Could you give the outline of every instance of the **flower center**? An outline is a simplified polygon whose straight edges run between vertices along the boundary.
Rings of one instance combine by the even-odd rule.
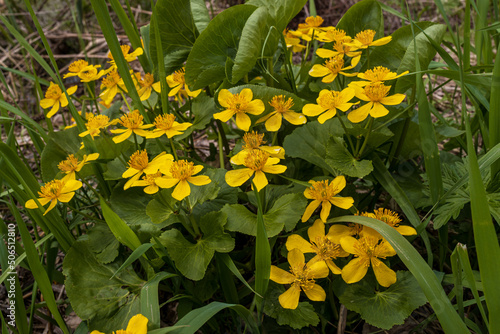
[[[244,165],[248,168],[255,171],[262,170],[264,167],[270,155],[266,152],[261,150],[256,149],[252,149],[250,153],[246,155],[244,162]]]
[[[123,126],[129,129],[136,129],[140,127],[143,123],[143,116],[137,111],[139,110],[135,110],[121,117],[119,121]]]
[[[179,70],[174,72],[173,75],[173,80],[178,83],[180,84],[184,84],[185,82],[185,69],[183,68]]]
[[[156,172],[156,173],[143,176],[143,180],[144,180],[150,185],[156,185],[155,180],[157,178],[161,177],[162,175],[162,173],[160,171]]]
[[[294,105],[292,97],[287,99],[289,100],[285,100],[286,97],[283,95],[277,95],[279,96],[274,96],[270,102],[268,103],[279,113],[283,113],[289,111],[292,106]]]
[[[368,267],[370,264],[370,258],[380,258],[385,259],[385,256],[381,256],[378,254],[379,240],[373,237],[366,236],[358,240],[359,242],[354,244],[354,247],[358,252],[357,256],[361,259],[360,263],[363,265]]]
[[[97,68],[96,68],[93,66],[88,66],[81,70],[80,75],[82,78],[83,79],[90,79],[94,78],[97,74],[98,73]]]
[[[378,66],[371,70],[368,70],[364,73],[367,80],[374,82],[377,82],[385,80],[386,76],[391,73],[389,69],[385,67],[381,66]]]
[[[78,166],[78,159],[72,154],[70,154],[67,158],[66,160],[61,161],[58,165],[58,167],[62,172],[67,173],[68,173],[72,172],[76,170]]]
[[[290,267],[290,270],[295,277],[294,283],[298,284],[301,288],[305,291],[309,290],[313,288],[315,284],[315,279],[311,278],[310,269],[309,269],[305,266],[302,268],[294,268]]]
[[[328,180],[323,180],[325,181],[319,181],[314,183],[311,188],[311,193],[313,197],[317,200],[322,201],[327,201],[333,197],[336,194],[335,189],[328,184]]]
[[[149,163],[147,152],[146,150],[142,150],[142,151],[138,150],[131,155],[129,162],[128,162],[130,167],[140,171],[144,170],[148,165]]]
[[[351,235],[354,235],[359,236],[361,232],[363,229],[363,225],[354,223],[349,223],[348,225],[351,229]]]
[[[326,40],[329,42],[341,42],[345,39],[346,35],[345,31],[341,29],[331,29],[326,32],[324,36],[325,40]]]
[[[391,87],[390,86],[386,86],[380,83],[376,83],[374,84],[366,85],[364,91],[367,97],[373,102],[380,102],[383,98],[387,96]]]
[[[172,163],[170,170],[171,175],[174,179],[185,180],[192,176],[195,170],[194,168],[194,164],[193,162],[189,162],[185,160],[180,160]]]
[[[323,260],[325,260],[339,256],[342,250],[341,245],[335,244],[325,236],[321,237],[317,237],[316,240],[311,240],[312,244],[312,247],[315,251],[321,258]]]
[[[83,69],[88,66],[88,62],[84,60],[77,60],[70,64],[69,68],[68,69],[70,72],[77,73],[81,71]]]
[[[245,144],[241,147],[245,150],[258,149],[263,143],[264,145],[265,141],[263,141],[264,134],[258,134],[257,132],[253,131],[252,132],[246,133],[244,134],[243,139]]]
[[[49,99],[53,99],[56,100],[60,98],[62,94],[62,90],[61,89],[58,85],[54,84],[51,84],[47,90],[45,94],[45,97]]]
[[[374,30],[368,29],[358,33],[355,37],[355,39],[359,41],[360,43],[364,45],[368,45],[373,42],[374,37],[376,33]]]
[[[61,190],[64,185],[64,183],[60,180],[52,180],[45,185],[41,187],[40,191],[37,193],[42,197],[47,198],[52,200],[58,198],[60,194]]]
[[[171,129],[175,120],[175,115],[171,114],[163,114],[165,115],[160,115],[155,118],[154,124],[157,129],[166,130]]]
[[[339,105],[342,104],[342,99],[341,92],[335,91],[334,92],[333,90],[329,92],[332,94],[323,94],[319,96],[318,101],[319,105],[324,108],[331,109],[338,108]]]
[[[142,87],[150,87],[154,82],[154,77],[152,74],[148,73],[147,72],[144,76],[144,78],[140,79],[139,82]]]
[[[343,66],[344,66],[344,61],[342,53],[331,58],[325,62],[324,66],[328,68],[332,74],[337,74],[341,71]]]
[[[392,211],[387,209],[380,208],[376,210],[375,211],[375,218],[384,222],[389,225],[393,227],[398,227],[401,220],[398,214]]]
[[[107,88],[110,88],[118,84],[118,83],[120,79],[118,72],[116,70],[112,70],[105,78],[103,78],[101,86],[103,86]]]
[[[248,103],[240,93],[237,93],[227,100],[228,106],[229,104],[229,109],[234,111],[237,113],[241,112],[245,114],[247,107]]]

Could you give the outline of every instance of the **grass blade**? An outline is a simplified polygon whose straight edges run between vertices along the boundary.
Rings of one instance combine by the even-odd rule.
[[[489,121],[489,142],[491,147],[492,147],[500,143],[500,45],[497,51],[495,63],[493,71],[490,98]],[[493,179],[500,170],[500,161],[496,161],[491,167],[491,173]]]
[[[217,259],[222,261],[235,276],[248,288],[255,294],[262,298],[264,298],[256,292],[246,281],[240,273],[229,255],[224,253],[217,253]]]
[[[140,245],[137,249],[135,249],[132,253],[127,259],[118,269],[111,277],[110,280],[112,279],[119,273],[124,269],[130,265],[136,260],[144,254],[147,250],[153,246],[152,242]]]
[[[141,310],[141,314],[145,316],[149,320],[148,325],[148,329],[156,329],[160,328],[160,311],[158,289],[159,282],[165,279],[173,277],[178,275],[165,272],[160,272],[147,282],[141,290],[140,295]]]

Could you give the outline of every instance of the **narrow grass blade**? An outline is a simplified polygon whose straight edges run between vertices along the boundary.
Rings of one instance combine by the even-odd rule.
[[[246,281],[240,273],[237,268],[233,261],[229,255],[224,253],[217,253],[217,259],[222,261],[235,276],[249,289],[255,294],[262,298],[264,298],[256,292]]]
[[[158,286],[161,281],[178,275],[165,272],[160,272],[147,282],[141,290],[140,294],[141,312],[142,315],[149,319],[148,325],[148,329],[156,329],[160,328],[160,311],[158,291]]]
[[[141,243],[137,236],[127,224],[111,209],[102,197],[100,197],[100,203],[103,215],[106,222],[111,231],[117,240],[121,243],[133,250],[138,249],[141,245]]]
[[[152,242],[140,245],[137,249],[135,249],[132,253],[127,259],[118,269],[111,277],[110,280],[124,269],[130,265],[144,254],[147,250],[153,246]]]
[[[11,72],[13,73],[29,80],[35,81],[36,77],[33,75],[32,74],[17,70],[2,66],[0,66],[0,69],[6,71]],[[50,84],[50,82],[44,79],[38,78],[38,81],[45,86],[49,86]]]
[[[497,51],[493,73],[491,87],[490,99],[489,120],[489,143],[491,147],[492,147],[500,143],[500,45]],[[500,161],[498,161],[493,164],[491,168],[491,173],[493,179],[500,170]]]
[[[457,245],[450,257],[450,259],[454,280],[454,291],[456,298],[459,316],[464,320],[464,315],[463,296],[464,298],[463,290],[463,286],[462,281],[463,283],[462,273],[463,269],[458,254],[459,243]]]
[[[239,304],[239,299],[238,292],[235,285],[232,273],[219,257],[219,253],[215,253],[217,273],[224,296],[227,303],[235,304]]]
[[[27,259],[32,273],[39,286],[41,292],[48,307],[54,318],[64,334],[69,334],[69,331],[65,323],[58,310],[51,283],[43,266],[40,262],[38,256],[35,246],[31,238],[31,236],[16,206],[9,204],[9,208],[11,212],[15,217],[27,256]]]
[[[181,328],[173,332],[177,334],[193,334],[211,318],[220,311],[227,308],[231,309],[238,313],[254,333],[259,333],[259,330],[251,312],[248,309],[241,305],[233,304],[229,304],[218,302],[213,302],[208,305],[194,310],[185,315],[181,320],[176,323],[176,326],[183,326],[188,325],[188,327]]]
[[[48,137],[45,130],[36,122],[23,112],[6,102],[2,100],[0,100],[0,108],[3,108],[9,111],[22,118],[22,119],[26,124],[34,129],[36,129],[41,137],[46,141],[48,141]]]
[[[150,42],[154,43],[157,53],[157,59],[159,59],[157,66],[154,66],[158,73],[161,88],[160,95],[163,113],[166,114],[168,113],[168,109],[169,103],[167,92],[167,87],[165,67],[163,53],[163,48],[161,42],[161,37],[158,25],[157,12],[156,9],[153,13],[153,17],[151,21],[151,25],[150,29],[153,29],[155,38],[155,40]]]
[[[408,241],[393,228],[386,224],[372,218],[359,216],[343,216],[328,220],[329,223],[345,222],[362,224],[375,230],[381,234],[393,247],[402,261],[413,275],[419,284],[427,299],[434,310],[443,328],[445,333],[461,334],[469,333],[467,328],[454,309],[436,276],[417,251]]]

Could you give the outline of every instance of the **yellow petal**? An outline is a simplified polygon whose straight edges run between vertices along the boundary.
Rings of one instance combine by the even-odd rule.
[[[308,220],[312,215],[317,208],[318,208],[321,203],[321,201],[317,200],[313,200],[306,208],[306,209],[302,217],[302,222],[304,222]]]
[[[396,252],[389,242],[388,242],[384,239],[376,248],[378,258],[379,257],[388,257],[396,255]]]
[[[124,190],[126,190],[132,186],[140,177],[143,173],[141,170],[140,172],[136,174],[126,182],[124,186]]]
[[[353,123],[358,123],[366,119],[373,105],[373,102],[369,102],[350,112],[347,116],[349,120]]]
[[[351,228],[347,226],[339,224],[336,224],[331,226],[327,235],[327,236],[333,243],[340,244],[340,239],[345,236],[349,236],[352,235],[351,230]]]
[[[330,202],[334,205],[343,209],[348,209],[352,207],[354,202],[354,199],[351,197],[338,197],[338,196],[330,199]]]
[[[126,330],[128,333],[135,334],[146,334],[147,332],[147,327],[148,319],[144,316],[141,314],[137,314],[130,319]]]
[[[342,270],[330,259],[329,259],[325,261],[328,267],[332,272],[334,274],[338,275],[342,273]]]
[[[377,280],[381,286],[388,287],[396,282],[396,273],[384,264],[383,262],[376,258],[371,258],[371,263]]]
[[[310,300],[315,301],[324,301],[326,298],[326,294],[323,288],[320,286],[316,284],[314,284],[313,288],[308,290],[304,290],[305,293]]]
[[[220,105],[226,108],[229,108],[229,104],[228,101],[233,98],[233,94],[228,91],[230,90],[225,89],[221,89],[218,95],[218,101]],[[215,118],[215,115],[214,116]]]
[[[245,88],[241,90],[239,94],[240,94],[240,98],[241,96],[245,101],[250,102],[253,98],[253,94],[252,90],[248,88]]]
[[[252,181],[254,182],[252,183],[256,185],[257,191],[259,191],[265,187],[268,183],[268,181],[265,175],[262,171],[258,170],[256,172],[255,170],[255,175]]]
[[[170,188],[176,185],[179,181],[178,179],[168,178],[162,177],[156,179],[155,182],[157,185],[163,188]]]
[[[47,99],[44,99],[40,100],[40,105],[43,109],[47,109],[53,106],[55,102],[55,100],[46,98]]]
[[[53,105],[51,110],[47,113],[46,117],[49,118],[53,117],[55,114],[59,109],[60,104],[59,101],[55,101],[55,103]]]
[[[300,250],[304,253],[308,253],[315,252],[310,243],[302,237],[299,235],[295,234],[288,236],[286,243],[286,247],[289,251],[295,248],[301,249]]]
[[[305,263],[305,258],[303,252],[296,248],[288,252],[287,258],[289,263],[292,268],[298,268],[302,269],[304,267]]]
[[[340,239],[340,243],[343,249],[349,253],[354,254],[359,254],[358,248],[359,244],[358,240],[351,236],[345,236]]]
[[[288,309],[296,309],[298,305],[300,296],[300,286],[296,284],[292,284],[292,285],[289,289],[279,296],[279,302],[282,307]]]
[[[270,280],[280,284],[288,284],[292,283],[295,279],[294,275],[276,266],[272,265],[271,264],[270,276]]]
[[[282,165],[273,165],[269,166],[264,166],[262,169],[263,172],[274,174],[278,174],[283,173],[286,171],[287,167]]]
[[[205,185],[210,183],[211,181],[209,177],[205,175],[200,175],[198,176],[192,176],[187,179],[188,182],[194,185],[199,186]]]
[[[131,136],[133,131],[129,129],[128,128],[125,132],[120,135],[116,136],[112,138],[113,142],[118,143],[125,141],[125,140]]]
[[[329,74],[331,74],[330,70],[324,66],[319,64],[315,64],[309,72],[309,75],[315,77],[323,77]]]
[[[321,220],[317,219],[314,223],[308,230],[308,235],[310,242],[314,242],[318,239],[322,239],[325,235],[325,225]]]
[[[360,258],[356,258],[352,260],[342,269],[342,278],[343,278],[345,282],[349,284],[358,282],[366,275],[368,268],[367,266],[361,264],[361,260]]]
[[[373,108],[370,111],[370,115],[375,118],[386,116],[389,112],[382,104],[378,102],[374,102],[373,104]]]
[[[244,150],[242,151],[241,151],[232,157],[230,160],[231,163],[237,165],[243,165],[245,161],[245,159],[248,153],[249,152]]]
[[[333,109],[328,109],[325,113],[321,114],[318,118],[318,122],[321,124],[323,124],[329,119],[333,118],[336,114],[336,110],[335,108]]]
[[[319,261],[310,265],[308,264],[309,271],[309,275],[314,278],[323,278],[327,277],[329,273],[329,269],[325,262],[323,261]]]
[[[306,123],[307,122],[307,118],[302,114],[296,112],[288,111],[283,113],[283,117],[289,122],[294,125],[301,125]]]
[[[381,38],[370,43],[371,46],[379,46],[387,44],[392,40],[392,36],[388,36]]]
[[[78,87],[76,84],[75,86],[73,86],[69,88],[66,90],[68,95],[71,95],[75,93]]]
[[[56,206],[57,202],[57,201],[58,200],[55,199],[51,200],[51,201],[49,206],[43,215],[45,216],[46,214]]]
[[[253,115],[258,115],[262,113],[265,109],[265,106],[262,100],[257,99],[252,101],[247,105],[246,112]]]
[[[32,199],[28,200],[25,204],[25,207],[29,209],[34,209],[38,208],[38,206],[34,200]]]
[[[321,81],[325,83],[330,83],[334,81],[337,76],[337,73],[333,74],[334,73],[329,73],[331,74],[326,75]]]
[[[393,94],[395,95],[385,97],[379,102],[385,105],[397,105],[401,103],[404,100],[406,96],[403,94]]]
[[[248,168],[243,168],[241,169],[234,170],[228,171],[225,175],[225,180],[228,185],[232,187],[237,187],[243,184],[244,183],[253,175],[254,171]]]
[[[329,58],[333,57],[338,53],[334,51],[322,48],[318,48],[316,51],[316,53],[319,57],[324,58]]]
[[[82,182],[77,180],[69,180],[69,181],[65,183],[61,190],[61,193],[64,193],[73,192],[82,187]]]
[[[122,174],[122,178],[127,178],[131,177],[139,172],[140,172],[140,171],[134,168],[131,167],[129,168]]]
[[[267,131],[274,132],[279,130],[282,124],[282,116],[280,113],[276,113],[265,122],[265,126]]]
[[[235,112],[234,111],[230,109],[227,109],[223,111],[215,114],[213,116],[215,119],[220,120],[223,122],[227,122],[233,116]]]
[[[176,187],[175,188],[172,194],[172,197],[180,201],[186,197],[189,196],[190,192],[191,192],[190,187],[187,181],[185,180],[180,180]]]
[[[316,104],[307,104],[303,107],[302,111],[304,115],[312,117],[320,114],[326,110],[326,108]]]
[[[58,200],[59,201],[65,203],[69,202],[73,197],[76,194],[73,192],[70,193],[62,194],[57,198]]]
[[[321,220],[324,222],[327,220],[331,210],[331,203],[328,201],[323,201],[322,204],[322,209],[320,215]]]
[[[144,192],[148,194],[154,194],[158,192],[159,191],[159,187],[156,185],[150,185],[144,188]]]
[[[249,116],[242,112],[238,112],[237,114],[236,112],[236,124],[238,127],[239,128],[246,132],[248,132],[249,129],[251,125],[251,120]]]
[[[401,235],[415,235],[417,234],[416,230],[412,227],[404,225],[401,225],[395,228]]]

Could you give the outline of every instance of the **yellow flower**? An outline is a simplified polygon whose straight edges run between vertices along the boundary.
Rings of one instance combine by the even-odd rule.
[[[307,104],[304,106],[302,111],[304,115],[311,116],[316,116],[320,115],[318,118],[318,122],[322,124],[327,120],[334,117],[336,114],[338,109],[344,112],[348,110],[354,103],[348,102],[355,96],[355,89],[348,87],[340,92],[336,91],[332,91],[325,89],[319,92],[319,96],[316,100],[317,104]]]
[[[322,77],[322,82],[327,83],[332,83],[339,73],[348,77],[352,77],[357,75],[357,73],[347,73],[344,71],[351,69],[356,66],[352,64],[349,66],[344,67],[344,58],[342,54],[338,54],[331,58],[324,63],[324,65],[318,64],[313,65],[312,69],[309,71],[309,75],[316,77]]]
[[[146,73],[142,79],[141,77],[138,81],[140,87],[138,90],[138,94],[140,98],[141,102],[146,100],[150,97],[152,89],[152,86],[154,82],[154,77],[151,73]]]
[[[397,213],[388,209],[380,208],[375,210],[374,209],[374,213],[364,212],[359,215],[362,216],[373,218],[381,221],[392,227],[402,235],[416,235],[417,233],[413,227],[404,225],[398,225],[402,221]],[[369,233],[373,236],[378,237],[380,240],[382,237],[378,232],[368,227],[364,227],[363,230],[364,233]]]
[[[339,243],[334,241],[332,230],[330,229],[327,235],[325,235],[325,225],[322,221],[318,219],[314,223],[308,230],[308,235],[310,242],[309,242],[299,235],[295,234],[291,235],[287,238],[286,245],[287,250],[291,250],[297,248],[304,253],[315,253],[316,255],[309,261],[309,265],[319,261],[324,261],[332,272],[335,274],[341,274],[341,269],[334,263],[332,259],[336,259],[338,257],[346,257],[350,254],[343,250]]]
[[[132,187],[141,186],[145,187],[144,192],[148,194],[154,194],[158,192],[160,187],[163,188],[166,188],[161,185],[161,181],[159,182],[155,182],[160,179],[165,178],[162,173],[159,171],[158,172],[151,174],[144,175],[141,180],[137,180],[131,185]]]
[[[75,180],[75,173],[80,171],[87,162],[96,160],[99,156],[99,153],[91,153],[93,154],[83,156],[82,161],[80,161],[71,153],[65,160],[61,161],[58,165],[58,169],[64,173],[67,175],[61,180],[65,182],[69,180]]]
[[[291,48],[294,53],[303,51],[306,47],[305,45],[300,44],[300,39],[295,37],[290,31],[285,30],[284,33],[284,37],[287,48],[289,49]]]
[[[374,39],[376,33],[374,30],[368,29],[363,31],[362,31],[357,34],[352,42],[351,45],[360,49],[364,49],[369,47],[370,46],[379,46],[387,44],[392,40],[392,36],[387,36],[374,41],[373,39]]]
[[[62,77],[64,78],[78,76],[81,71],[89,65],[87,61],[80,59],[81,60],[77,60],[71,63],[68,69],[69,73],[66,74]]]
[[[116,334],[146,334],[147,332],[147,326],[148,320],[146,317],[141,314],[137,314],[130,319],[127,326],[126,330],[118,330],[117,329]],[[101,332],[99,332],[101,331],[94,330],[94,331],[89,334],[105,334]]]
[[[81,70],[78,74],[78,76],[81,80],[81,82],[89,82],[97,80],[102,77],[105,73],[104,71],[98,71],[98,68],[102,66],[98,65],[95,65],[97,66],[92,65],[88,65],[82,69]]]
[[[346,35],[346,33],[344,30],[335,28],[336,27],[329,27],[327,28],[326,28],[318,34],[317,39],[322,42],[329,43],[336,42],[334,41],[339,41],[350,40],[351,38],[350,36]]]
[[[361,100],[369,102],[350,112],[347,116],[350,121],[354,123],[358,123],[366,119],[368,115],[370,115],[375,118],[386,116],[389,112],[384,105],[398,105],[404,100],[405,96],[404,94],[395,94],[391,96],[387,96],[391,87],[380,83],[367,84],[364,88],[352,83],[348,86],[354,88],[355,92],[355,96]]]
[[[153,174],[157,172],[163,165],[168,164],[169,161],[173,161],[173,156],[164,152],[161,153],[157,156],[150,162],[146,150],[138,150],[131,155],[128,163],[130,167],[122,174],[122,178],[131,178],[124,184],[124,190],[130,188],[140,177],[143,173],[148,174]]]
[[[108,116],[104,115],[99,115],[87,114],[87,122],[85,125],[87,129],[87,130],[79,134],[80,137],[85,137],[83,136],[90,135],[93,140],[95,136],[99,136],[101,128],[102,129],[104,129],[111,125],[116,124],[117,120],[110,121]]]
[[[333,42],[333,50],[326,49],[322,48],[317,49],[316,53],[319,57],[324,58],[329,58],[334,57],[338,55],[347,56],[353,59],[351,61],[351,66],[355,66],[358,64],[361,57],[361,51],[355,51],[358,49],[348,43],[352,41],[351,37],[346,37],[342,40],[337,40]]]
[[[233,157],[231,160],[232,163],[238,165],[243,165],[247,168],[243,168],[229,171],[225,174],[225,179],[227,184],[232,187],[238,187],[248,180],[255,174],[253,180],[258,192],[267,185],[268,181],[264,173],[279,174],[286,171],[287,167],[282,165],[277,165],[280,159],[279,158],[271,157],[269,153],[259,149],[253,149]]]
[[[247,113],[254,115],[260,115],[265,109],[265,105],[261,100],[257,99],[253,100],[253,92],[248,88],[243,88],[241,92],[234,95],[226,89],[222,89],[219,93],[218,98],[220,105],[227,109],[223,111],[215,114],[214,113],[213,118],[226,122],[236,114],[236,124],[241,130],[248,131],[251,125],[251,120]]]
[[[103,100],[106,105],[110,105],[112,101],[119,91],[118,87],[121,82],[121,79],[116,69],[114,69],[102,80],[101,87],[101,92],[99,96]]]
[[[51,210],[55,207],[58,201],[65,203],[69,202],[73,197],[76,190],[82,187],[82,182],[75,180],[70,180],[66,181],[60,180],[52,180],[41,187],[40,191],[38,193],[39,197],[38,199],[39,203],[43,206],[50,202],[50,204],[44,214],[45,215]],[[32,198],[25,203],[25,207],[29,209],[34,209],[39,208],[37,204]]]
[[[316,34],[321,31],[322,31],[322,28],[320,28],[324,21],[322,17],[318,16],[310,16],[305,19],[305,23],[300,23],[298,26],[298,30],[297,32],[301,34],[300,37],[305,40],[307,41],[311,41],[313,33]]]
[[[265,121],[265,126],[267,131],[278,131],[282,124],[282,119],[283,117],[292,124],[297,125],[305,124],[307,121],[306,117],[303,115],[290,110],[294,104],[292,98],[288,98],[288,100],[284,100],[287,98],[283,95],[278,95],[273,97],[269,103],[274,109],[274,111],[267,115],[257,120],[257,124]]]
[[[172,197],[180,201],[191,194],[189,183],[198,186],[209,184],[211,181],[209,177],[205,175],[193,176],[198,173],[203,169],[203,165],[197,165],[195,166],[193,162],[189,162],[186,160],[178,160],[180,161],[175,161],[168,164],[168,168],[161,169],[161,172],[165,174],[167,178],[156,179],[156,184],[163,188],[169,188],[176,186],[172,194]]]
[[[352,83],[362,87],[363,87],[371,83],[382,83],[385,81],[392,80],[400,77],[409,73],[409,71],[405,71],[398,75],[394,72],[392,72],[387,68],[382,66],[378,66],[373,69],[368,70],[363,73],[359,73],[357,76],[362,79],[366,80],[368,81],[356,81]]]
[[[45,98],[40,101],[40,106],[45,109],[50,108],[51,106],[51,110],[47,114],[46,118],[51,118],[59,109],[60,106],[65,107],[69,104],[66,96],[58,85],[52,82],[51,81],[49,87],[45,93]],[[68,96],[75,93],[77,89],[76,85],[67,89]]]
[[[138,110],[135,110],[123,116],[122,116],[118,122],[127,129],[115,129],[110,131],[113,133],[120,133],[122,134],[112,138],[115,143],[119,143],[130,137],[133,133],[140,136],[144,137],[148,136],[149,132],[144,130],[154,126],[153,124],[143,124],[143,117]]]
[[[255,149],[261,150],[269,153],[270,157],[275,157],[280,159],[284,159],[285,151],[282,147],[278,146],[262,146],[266,142],[263,140],[264,134],[259,134],[255,131],[244,133],[243,139],[244,143],[242,146],[242,151],[233,156],[230,161],[234,164],[239,164],[236,162],[243,161],[240,159],[244,159],[244,155],[250,153]]]
[[[342,277],[347,284],[359,282],[366,274],[371,264],[377,280],[381,286],[388,287],[396,282],[396,273],[388,267],[380,260],[390,256],[394,256],[396,253],[392,246],[385,239],[379,240],[378,238],[366,235],[358,240],[350,236],[343,237],[340,241],[342,248],[355,256],[342,270]]]
[[[201,93],[202,89],[197,90],[195,91],[191,91],[185,82],[185,71],[184,67],[179,70],[168,76],[167,75],[166,81],[170,89],[168,96],[174,96],[184,90],[186,94],[191,97],[197,97]],[[156,82],[153,86],[156,92],[160,93],[161,89],[160,82]]]
[[[175,121],[175,115],[171,114],[164,114],[156,117],[154,123],[155,129],[146,136],[146,138],[157,138],[165,134],[168,138],[172,138],[173,136],[181,134],[188,128],[193,124],[187,122],[183,123],[179,123]]]
[[[307,221],[318,207],[322,204],[322,209],[320,215],[321,221],[326,222],[330,212],[332,204],[343,209],[348,209],[353,205],[354,201],[352,197],[342,197],[336,196],[346,185],[346,181],[344,176],[337,176],[330,184],[328,180],[318,181],[308,181],[313,185],[304,191],[304,196],[308,199],[314,199],[307,207],[302,217],[302,222]]]
[[[354,223],[350,223],[346,226],[341,224],[335,224],[330,227],[329,231],[329,235],[331,235],[333,243],[340,243],[340,239],[346,236],[352,236],[361,237],[364,229],[364,226],[360,224]]]
[[[300,296],[300,290],[304,291],[306,295],[310,300],[317,301],[324,301],[326,298],[326,294],[323,288],[315,283],[315,279],[320,278],[324,278],[328,276],[329,270],[324,261],[312,263],[310,262],[306,264],[304,255],[299,249],[295,248],[288,252],[287,258],[290,265],[290,273],[276,266],[271,265],[270,280],[280,284],[291,284],[289,289],[279,296],[280,305],[284,308],[289,309],[296,309],[298,305]]]
[[[143,54],[143,50],[142,48],[138,48],[130,54],[130,46],[128,45],[120,45],[121,50],[125,59],[127,62],[131,62],[135,60],[138,56]],[[109,59],[112,59],[108,62],[114,65],[111,67],[116,67],[114,59],[112,54],[110,50],[107,55]]]

